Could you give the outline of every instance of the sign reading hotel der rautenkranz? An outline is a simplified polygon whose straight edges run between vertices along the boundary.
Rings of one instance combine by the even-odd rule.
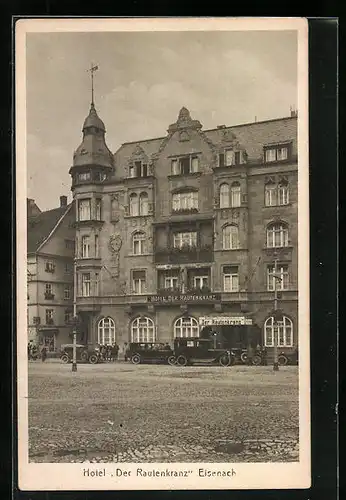
[[[199,319],[199,323],[201,326],[232,325],[252,325],[252,319],[250,318],[241,317],[219,316],[207,316],[205,317],[200,317]]]
[[[212,294],[195,294],[159,295],[148,296],[148,302],[160,304],[173,303],[196,302],[194,303],[213,302],[221,300],[221,295],[216,293]]]

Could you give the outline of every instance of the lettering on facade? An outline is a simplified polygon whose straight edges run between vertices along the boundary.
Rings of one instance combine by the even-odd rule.
[[[232,325],[252,325],[253,323],[251,318],[240,317],[236,317],[216,316],[212,317],[208,316],[209,317],[201,317],[199,318],[199,322],[200,326],[211,326]]]
[[[207,294],[203,295],[203,294],[199,295],[187,294],[179,294],[175,295],[170,295],[164,296],[158,295],[148,296],[147,300],[151,303],[164,303],[162,304],[171,303],[185,303],[190,302],[194,303],[213,302],[218,301],[222,298],[220,294]]]

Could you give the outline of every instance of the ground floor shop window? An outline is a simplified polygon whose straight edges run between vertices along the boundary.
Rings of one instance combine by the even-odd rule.
[[[192,317],[181,317],[176,320],[174,324],[174,337],[195,337],[199,336],[199,327],[198,323],[196,319]]]
[[[132,321],[131,328],[131,341],[139,343],[140,342],[155,342],[155,330],[154,323],[151,318],[147,317],[139,317]]]
[[[98,324],[98,343],[102,345],[111,345],[115,343],[115,324],[113,319],[109,317],[100,320]]]
[[[276,323],[273,317],[269,317],[265,322],[264,327],[264,342],[266,347],[274,347],[274,335],[276,335],[279,348],[280,347],[293,347],[293,325],[291,320],[287,317],[283,315],[283,320]]]

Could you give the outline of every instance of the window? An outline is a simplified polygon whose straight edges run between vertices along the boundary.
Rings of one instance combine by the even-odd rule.
[[[65,248],[67,249],[74,250],[74,247],[75,245],[73,240],[65,240]]]
[[[69,300],[71,297],[71,291],[70,286],[66,285],[64,288],[64,298],[65,300]]]
[[[235,159],[234,152],[231,150],[226,150],[225,153],[225,164],[226,166],[230,166],[235,164]]]
[[[83,200],[79,200],[78,205],[78,207],[79,221],[90,220],[91,216],[91,200],[89,199],[85,199]]]
[[[229,185],[225,183],[220,185],[220,208],[228,208],[230,205],[230,192]]]
[[[101,345],[113,345],[115,342],[115,324],[113,319],[109,317],[100,320],[98,324],[98,343]]]
[[[199,160],[198,156],[194,155],[187,155],[171,160],[171,171],[172,175],[187,175],[191,173],[197,173],[199,170]]]
[[[141,193],[139,197],[139,214],[142,215],[148,215],[149,209],[148,197],[147,193]]]
[[[72,318],[72,314],[71,310],[67,309],[66,309],[64,313],[64,320],[66,324],[69,324],[71,322]]]
[[[142,232],[137,232],[133,235],[132,242],[132,250],[134,255],[141,255],[146,253],[147,252],[146,245],[146,237],[144,233]]]
[[[90,254],[90,238],[88,235],[84,235],[81,240],[82,242],[82,258],[89,258]]]
[[[50,273],[54,273],[55,271],[55,265],[53,261],[46,261],[45,266],[45,271]]]
[[[82,296],[85,297],[89,297],[91,294],[91,278],[90,273],[82,273],[82,277],[81,275],[82,281]]]
[[[136,343],[145,342],[155,342],[155,330],[154,323],[152,319],[148,317],[140,317],[133,320],[131,327],[131,341]]]
[[[223,290],[226,292],[238,292],[239,290],[239,282],[238,267],[236,266],[225,266],[223,269]]]
[[[52,309],[46,309],[45,313],[46,319],[46,323],[47,325],[54,324],[54,310]]]
[[[69,273],[68,274],[72,273],[73,269],[73,267],[71,263],[65,263],[65,273]]]
[[[91,175],[90,172],[86,172],[78,174],[78,180],[81,181],[87,181],[91,179]]]
[[[132,193],[130,196],[130,215],[133,216],[138,216],[139,214],[139,206],[138,197],[136,193]]]
[[[96,233],[95,238],[95,257],[98,258],[99,256],[99,237]]]
[[[240,184],[237,182],[233,182],[231,188],[231,206],[234,207],[240,207],[241,203],[241,197]]]
[[[267,231],[267,247],[270,248],[284,247],[288,246],[288,229],[286,224],[280,223],[275,223],[268,226]]]
[[[182,192],[173,194],[172,199],[172,207],[173,211],[188,210],[198,209],[198,191],[193,191],[189,192],[185,191],[187,192]]]
[[[164,279],[164,288],[167,289],[177,289],[179,285],[179,281],[177,276],[166,276]]]
[[[222,152],[219,153],[218,160],[218,166],[221,167],[238,165],[244,163],[244,155],[242,151],[236,151],[229,149],[227,149]]]
[[[132,271],[132,275],[133,293],[136,294],[141,294],[146,293],[146,271],[144,270],[134,270]]]
[[[130,178],[141,177],[147,177],[149,172],[148,165],[148,164],[141,161],[135,161],[133,165],[132,163],[129,168],[129,176]]]
[[[293,347],[293,325],[291,320],[284,315],[282,321],[275,322],[273,317],[269,317],[265,322],[264,327],[264,342],[266,347],[273,347],[275,336],[276,338],[278,347]]]
[[[99,294],[99,273],[95,273],[95,281],[94,286],[95,284],[94,292],[95,296],[98,296]]]
[[[265,205],[270,206],[287,205],[289,202],[289,188],[288,183],[284,182],[277,185],[273,183],[266,184],[265,189]]]
[[[238,227],[234,225],[229,225],[225,227],[224,227],[222,231],[223,235],[223,249],[225,250],[229,250],[238,249],[239,247],[239,240]]]
[[[265,162],[267,163],[279,161],[283,161],[289,159],[289,149],[288,145],[284,146],[275,145],[277,146],[266,147],[264,148],[265,158]]]
[[[119,203],[117,199],[113,199],[111,202],[111,220],[117,220],[119,215]]]
[[[102,204],[101,199],[96,199],[95,204],[95,219],[100,221],[101,219],[101,210]]]
[[[48,295],[52,295],[53,292],[52,285],[53,284],[47,283],[45,285],[45,294]]]
[[[199,327],[198,323],[196,319],[192,317],[181,317],[176,320],[174,324],[174,336],[179,338],[184,337],[199,337]]]
[[[208,287],[209,278],[208,275],[204,275],[206,276],[194,276],[193,283],[194,288],[198,289],[202,289],[203,288]]]
[[[173,244],[174,248],[192,247],[196,247],[197,245],[197,232],[180,232],[174,234]]]
[[[276,274],[275,271],[275,265],[271,265],[267,267],[267,290],[270,291],[279,290],[279,291],[283,290],[287,290],[289,287],[289,276],[288,265],[277,265]]]
[[[278,205],[287,205],[289,202],[289,188],[287,183],[280,183],[278,186]]]

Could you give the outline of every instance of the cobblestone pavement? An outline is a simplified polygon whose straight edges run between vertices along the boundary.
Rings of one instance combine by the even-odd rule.
[[[298,367],[285,367],[276,372],[270,367],[232,367],[228,368],[199,366],[184,368],[155,365],[134,366],[124,363],[97,365],[78,365],[78,373],[71,373],[71,367],[52,362],[47,364],[29,363],[29,450],[30,462],[107,462],[130,463],[207,462],[224,463],[230,462],[297,461],[299,457],[298,430]]]

